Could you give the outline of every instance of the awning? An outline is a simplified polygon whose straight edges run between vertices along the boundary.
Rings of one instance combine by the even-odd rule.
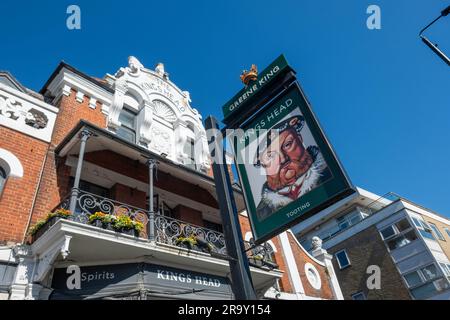
[[[224,277],[147,263],[129,263],[125,264],[94,266],[75,268],[58,268],[54,270],[52,285],[53,291],[48,299],[55,300],[63,300],[122,299],[126,300],[159,298],[176,299],[229,300],[234,299],[229,278]]]

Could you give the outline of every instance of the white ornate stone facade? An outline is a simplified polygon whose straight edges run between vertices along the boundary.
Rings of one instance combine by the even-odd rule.
[[[40,100],[9,86],[0,83],[0,125],[7,127],[44,141],[49,142],[51,137],[58,109]]]
[[[107,109],[108,119],[107,128],[114,132],[121,124],[118,118],[124,106],[137,114],[138,121],[136,130],[137,136],[137,143],[156,153],[161,154],[176,162],[185,164],[188,157],[183,150],[188,137],[192,138],[195,142],[194,148],[195,152],[195,161],[199,170],[205,172],[210,168],[206,134],[200,113],[190,105],[191,100],[189,92],[180,90],[177,86],[170,81],[162,63],[158,64],[155,70],[146,69],[135,57],[130,57],[128,66],[120,69],[115,75],[107,75],[106,80],[115,90],[111,103]]]
[[[187,164],[188,158],[183,149],[188,137],[194,140],[195,162],[199,171],[206,172],[210,169],[210,161],[206,135],[201,116],[197,110],[191,106],[190,92],[181,90],[170,80],[163,63],[159,63],[154,70],[147,69],[134,57],[129,57],[128,66],[120,68],[114,75],[107,74],[103,80],[94,81],[67,65],[61,68],[47,87],[48,95],[53,97],[55,103],[63,96],[70,96],[75,90],[75,97],[80,102],[82,98],[89,97],[89,107],[93,109],[99,104],[102,112],[107,117],[107,129],[114,132],[121,126],[119,119],[120,114],[124,106],[137,114],[136,133],[136,143],[177,163]]]

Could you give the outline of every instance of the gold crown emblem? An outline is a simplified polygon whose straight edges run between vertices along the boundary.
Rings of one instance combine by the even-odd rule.
[[[244,70],[241,75],[240,78],[242,82],[246,85],[251,81],[253,81],[257,80],[258,72],[257,68],[255,64],[252,64],[250,71]]]

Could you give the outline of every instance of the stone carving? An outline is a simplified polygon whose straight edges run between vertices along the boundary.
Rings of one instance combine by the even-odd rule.
[[[128,59],[128,67],[123,68],[120,68],[118,72],[116,72],[115,76],[117,79],[122,77],[127,74],[131,76],[137,77],[140,73],[141,69],[145,68],[144,67],[140,61],[135,57],[131,55]]]
[[[119,120],[119,116],[121,111],[123,107],[125,94],[128,90],[128,85],[125,78],[121,77],[115,81],[115,90],[113,100],[111,105],[109,109],[108,122],[108,127],[113,130],[117,129],[121,124]]]
[[[156,73],[160,75],[161,76],[163,76],[165,72],[164,69],[164,64],[162,63],[158,63],[155,69]]]
[[[129,62],[129,69],[131,74],[133,75],[137,75],[140,71],[140,70],[144,68],[144,67],[140,61],[135,57],[134,56],[130,56],[128,60]]]
[[[316,236],[312,238],[312,248],[313,250],[322,249],[322,240],[318,237]]]
[[[155,69],[156,73],[162,77],[167,80],[169,80],[169,75],[166,71],[165,73],[164,64],[162,63],[158,63]]]
[[[139,139],[140,143],[146,146],[151,142],[152,138],[151,128],[152,124],[153,116],[152,104],[145,101],[144,106],[141,110],[138,116],[139,130]]]
[[[5,98],[0,96],[0,115],[2,115],[13,120],[17,120],[19,117],[19,113],[21,106],[19,103],[12,98]]]
[[[13,120],[18,121],[24,121],[26,125],[30,126],[36,129],[42,129],[46,127],[48,123],[48,118],[45,113],[36,109],[32,108],[27,111],[21,103],[12,98],[6,98],[0,96],[0,115]]]
[[[152,109],[155,115],[159,116],[167,121],[172,123],[176,121],[177,117],[174,111],[164,102],[160,100],[154,100],[152,104]]]
[[[163,153],[169,156],[170,156],[171,152],[170,153],[171,149],[170,134],[156,127],[152,127],[152,131],[151,129],[153,139],[151,142],[150,149],[152,149],[161,154]]]
[[[183,91],[182,93],[184,96],[183,101],[183,103],[187,108],[189,105],[192,101],[190,96],[190,92],[188,91]]]
[[[209,149],[206,135],[206,131],[202,131],[200,136],[201,142],[201,155],[200,164],[201,162],[200,169],[204,172],[208,172],[211,166],[210,159]]]
[[[25,119],[25,123],[30,126],[37,129],[42,129],[46,127],[48,122],[48,118],[44,113],[33,108],[29,110]]]

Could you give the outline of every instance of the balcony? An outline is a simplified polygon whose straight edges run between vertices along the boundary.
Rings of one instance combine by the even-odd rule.
[[[151,228],[149,211],[90,193],[85,191],[79,190],[76,196],[76,210],[68,216],[60,219],[72,221],[80,225],[88,225],[106,233],[132,238],[136,240],[149,242],[153,231],[154,243],[170,247],[207,254],[213,257],[226,260],[230,259],[226,251],[225,239],[223,233],[157,213],[153,217],[153,228]],[[272,247],[267,244],[256,246],[246,241],[245,246],[250,265],[261,268],[275,269],[279,267],[274,263]],[[115,227],[113,223],[107,222],[94,221],[89,217],[98,212],[110,216],[115,220],[120,217],[129,217],[131,221],[140,222],[143,226],[139,233]],[[35,242],[47,232],[57,221],[59,217],[54,217],[46,222],[32,237],[31,242]],[[71,196],[69,195],[53,210],[62,209],[69,210]]]

